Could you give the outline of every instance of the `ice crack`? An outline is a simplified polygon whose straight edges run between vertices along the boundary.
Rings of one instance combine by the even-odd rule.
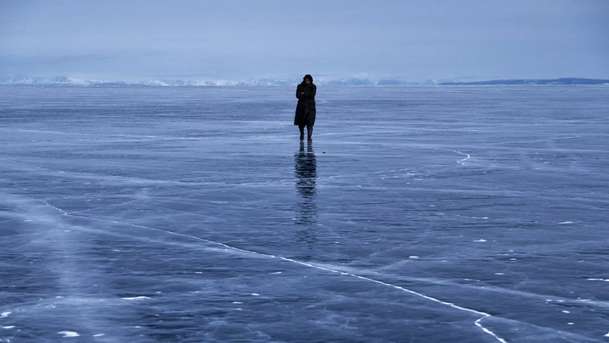
[[[250,255],[267,258],[276,259],[315,269],[350,277],[392,288],[457,310],[474,314],[480,317],[474,321],[474,325],[480,329],[486,334],[491,336],[497,341],[501,343],[507,343],[507,341],[482,324],[483,320],[493,316],[489,313],[458,305],[454,303],[446,301],[400,286],[365,276],[328,267],[321,265],[306,262],[278,255],[268,254],[240,248],[220,242],[207,239],[192,235],[141,225],[120,223],[117,221],[110,221],[120,224],[151,230],[159,231],[168,234],[196,240],[219,246],[227,250]],[[66,216],[83,217],[78,215],[74,215],[62,209],[52,205],[46,201],[47,205]]]
[[[471,159],[471,155],[469,153],[465,153],[457,150],[454,150],[452,151],[463,156],[465,156],[464,158],[457,160],[457,163],[460,165],[465,165],[465,162]]]

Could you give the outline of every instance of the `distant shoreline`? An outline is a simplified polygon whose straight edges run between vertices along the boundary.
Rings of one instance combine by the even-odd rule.
[[[463,81],[441,82],[440,85],[609,85],[609,79],[600,79],[578,78],[557,78],[555,79],[510,79],[494,80],[472,81]]]
[[[191,88],[239,88],[262,87],[292,87],[299,81],[282,79],[259,79],[235,81],[231,80],[145,80],[136,81],[96,80],[79,79],[67,77],[45,78],[18,78],[0,79],[0,86],[62,87],[123,88],[141,87],[164,88],[184,87]],[[349,78],[345,79],[320,79],[317,85],[329,87],[361,88],[370,87],[389,88],[412,87],[461,86],[508,86],[581,85],[609,85],[609,79],[575,78],[537,79],[505,79],[470,81],[431,81],[415,82],[396,79],[377,79]]]

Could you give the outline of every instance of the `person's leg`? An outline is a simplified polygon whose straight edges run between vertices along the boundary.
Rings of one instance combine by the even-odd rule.
[[[307,137],[310,142],[312,139],[313,127],[312,125],[308,125],[307,128]]]
[[[306,126],[302,125],[299,125],[300,137],[301,142],[303,139],[304,141],[304,127]]]

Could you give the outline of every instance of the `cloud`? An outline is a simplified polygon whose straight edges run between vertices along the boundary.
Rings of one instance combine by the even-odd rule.
[[[0,74],[60,75],[82,74],[93,77],[149,78],[154,77],[202,77],[239,79],[268,77],[287,78],[307,72],[336,76],[366,73],[377,78],[394,77],[417,80],[471,76],[479,78],[542,77],[578,76],[587,77],[609,77],[609,47],[605,36],[609,29],[609,2],[598,0],[579,2],[566,0],[544,1],[517,0],[509,2],[474,0],[437,2],[419,1],[331,1],[311,0],[305,4],[272,0],[251,2],[182,0],[179,5],[162,2],[124,1],[85,2],[73,0],[50,1],[4,2],[0,4]]]

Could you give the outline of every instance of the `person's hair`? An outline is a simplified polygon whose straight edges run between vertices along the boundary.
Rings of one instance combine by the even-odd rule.
[[[313,82],[313,78],[310,74],[306,74],[303,78],[303,82],[304,81],[308,79],[312,84]]]

